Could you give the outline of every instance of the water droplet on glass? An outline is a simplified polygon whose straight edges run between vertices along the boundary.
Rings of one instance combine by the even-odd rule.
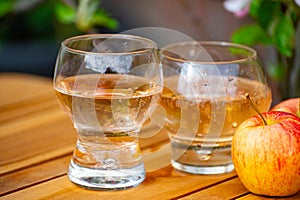
[[[229,82],[234,80],[233,76],[229,76],[227,77]]]
[[[182,104],[180,100],[176,100],[175,105],[177,106],[175,107],[180,107]]]
[[[201,72],[201,76],[203,77],[207,77],[207,73],[203,72]]]
[[[195,49],[191,49],[189,52],[189,56],[192,57],[194,57],[195,53],[196,53]]]
[[[212,156],[207,154],[208,155],[204,155],[200,156],[201,161],[202,160],[206,160],[205,161],[210,159]]]
[[[122,125],[126,124],[127,119],[124,117],[120,117],[116,120],[119,125]]]
[[[235,128],[239,125],[238,124],[237,122],[233,122],[232,125],[233,128]]]
[[[128,42],[126,41],[122,43],[122,46],[128,46]]]
[[[103,161],[103,168],[108,169],[115,169],[119,166],[117,166],[117,161],[115,159],[109,158]]]
[[[195,152],[198,154],[200,160],[206,161],[210,159],[212,156],[212,152],[208,150],[201,150],[201,149]]]

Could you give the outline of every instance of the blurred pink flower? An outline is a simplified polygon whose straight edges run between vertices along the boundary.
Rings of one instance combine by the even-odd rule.
[[[300,0],[295,0],[295,2],[299,7],[300,5]]]
[[[228,11],[234,13],[235,16],[239,18],[245,17],[248,14],[249,10],[249,5],[251,0],[225,0],[223,3],[224,8]],[[300,0],[294,0],[296,1],[300,1]]]

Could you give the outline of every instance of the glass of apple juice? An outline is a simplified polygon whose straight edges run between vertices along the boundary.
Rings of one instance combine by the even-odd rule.
[[[145,179],[145,172],[138,141],[139,132],[142,125],[156,108],[162,91],[163,78],[156,45],[153,41],[138,36],[119,34],[114,35],[104,34],[96,34],[92,35],[83,35],[69,38],[62,42],[57,58],[54,77],[54,87],[61,106],[72,121],[77,132],[77,142],[69,168],[68,177],[74,183],[89,189],[112,190],[124,189],[137,186]]]
[[[232,137],[239,125],[246,119],[256,114],[247,100],[245,96],[248,92],[252,101],[261,112],[266,111],[270,108],[271,100],[271,91],[268,85],[260,63],[258,59],[256,51],[251,48],[241,45],[223,42],[198,42],[184,42],[169,45],[161,49],[161,58],[163,67],[164,79],[164,87],[160,102],[166,111],[165,126],[170,139],[172,152],[171,159],[172,166],[176,169],[195,174],[217,174],[229,172],[234,169],[231,158],[231,143]]]

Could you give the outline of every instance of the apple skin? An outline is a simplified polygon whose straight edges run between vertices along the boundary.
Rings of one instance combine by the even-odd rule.
[[[292,98],[281,102],[273,107],[271,110],[274,111],[282,111],[286,112],[291,113],[299,117],[300,117],[300,108],[299,110],[300,104],[300,98]]]
[[[258,116],[251,117],[243,122],[239,127],[233,137],[232,144],[232,159],[237,174],[246,188],[253,193],[261,195],[272,196],[290,196],[300,191],[300,119],[294,115],[289,113],[277,111],[271,111],[263,113],[263,116],[266,120],[268,125],[264,125],[262,119]]]

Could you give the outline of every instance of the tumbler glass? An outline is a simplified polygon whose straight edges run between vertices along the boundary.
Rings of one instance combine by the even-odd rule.
[[[161,104],[166,111],[166,119],[165,127],[168,133],[171,143],[172,154],[171,162],[174,168],[187,172],[198,174],[217,174],[229,172],[234,169],[231,158],[231,143],[232,137],[238,127],[243,121],[256,113],[251,107],[245,96],[247,92],[258,109],[263,112],[269,109],[271,102],[271,91],[268,85],[260,63],[254,50],[248,47],[241,45],[223,42],[212,41],[210,42],[187,42],[172,44],[162,48],[161,53],[164,76],[164,88],[161,100]]]
[[[94,34],[92,35],[83,35],[69,38],[62,42],[55,67],[54,82],[54,87],[61,106],[72,121],[77,132],[77,142],[69,168],[68,176],[71,181],[81,186],[92,189],[105,189],[109,190],[130,188],[139,185],[145,178],[145,171],[138,141],[139,132],[143,124],[152,112],[156,109],[162,88],[163,78],[156,45],[153,41],[138,36],[119,34],[114,35],[106,34]]]

